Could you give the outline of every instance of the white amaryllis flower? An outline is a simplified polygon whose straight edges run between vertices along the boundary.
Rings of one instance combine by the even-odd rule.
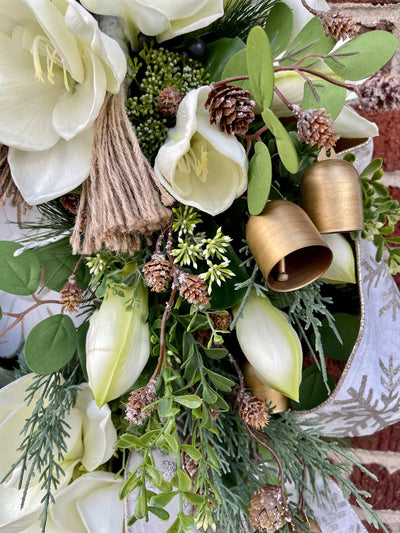
[[[333,233],[331,234],[323,234],[322,236],[325,241],[333,253],[333,258],[332,262],[327,270],[324,274],[321,279],[329,283],[337,284],[348,283],[356,283],[355,264],[353,252],[350,244],[344,236],[339,233]]]
[[[112,289],[108,289],[99,310],[90,317],[90,324],[86,339],[86,363],[90,386],[97,404],[101,407],[107,402],[120,396],[129,390],[138,378],[148,360],[150,353],[150,329],[146,321],[148,310],[148,297],[147,290],[140,281],[139,287],[125,290],[124,295],[114,294]],[[127,307],[128,301],[131,306]]]
[[[69,436],[66,440],[66,449],[63,460],[60,464],[66,474],[60,480],[59,490],[66,486],[71,479],[74,467],[80,463],[88,471],[93,471],[108,460],[114,453],[117,435],[111,420],[111,412],[108,406],[99,409],[94,400],[88,384],[81,384],[75,405],[67,416],[65,420],[69,426],[68,430]],[[0,438],[2,443],[8,443],[0,448],[0,477],[2,479],[19,457],[20,453],[18,449],[24,437],[20,434],[26,420],[30,418],[36,401],[40,396],[42,390],[38,390],[32,403],[28,406],[25,400],[27,387],[32,384],[33,374],[28,374],[0,390]],[[32,478],[25,503],[22,509],[20,507],[23,491],[17,488],[21,466],[14,470],[11,479],[0,485],[0,498],[2,503],[0,507],[0,531],[13,532],[17,533],[28,527],[38,519],[42,506],[43,493],[40,489],[39,477]]]
[[[169,131],[168,139],[158,152],[155,162],[154,169],[162,185],[178,200],[186,205],[190,205],[212,215],[216,215],[228,209],[234,200],[242,194],[247,188],[247,175],[248,163],[246,153],[243,147],[235,137],[220,131],[216,125],[211,125],[209,113],[204,107],[210,88],[205,86],[188,93],[180,104],[177,115],[176,126]]]
[[[296,401],[299,397],[299,386],[301,381],[302,363],[302,348],[298,335],[289,322],[286,314],[274,307],[268,298],[259,296],[254,291],[248,299],[245,305],[241,317],[237,320],[236,331],[238,341],[245,356],[254,369],[258,377],[264,384]]]
[[[124,29],[132,44],[136,43],[136,38],[139,32],[149,36],[156,36],[159,42],[206,27],[224,14],[223,0],[106,0],[81,0],[82,5],[95,14],[119,16],[122,21]]]
[[[0,142],[10,147],[8,158],[13,178],[26,201],[33,205],[50,200],[73,189],[82,183],[89,174],[91,149],[93,138],[93,125],[103,103],[106,91],[117,93],[126,72],[126,59],[118,43],[100,31],[96,20],[75,0],[0,0],[1,23],[0,28]]]

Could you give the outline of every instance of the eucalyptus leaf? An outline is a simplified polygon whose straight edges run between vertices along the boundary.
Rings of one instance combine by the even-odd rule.
[[[269,39],[272,55],[273,57],[277,57],[285,48],[290,38],[292,32],[294,15],[293,16],[293,11],[288,5],[283,2],[277,2],[270,11],[266,20],[265,26],[265,30]]]
[[[329,394],[325,385],[323,375],[317,365],[313,363],[303,371],[299,394],[299,402],[291,401],[291,405],[294,410],[306,410],[311,409],[319,405],[328,398]],[[334,383],[331,377],[328,374],[328,384],[332,392],[334,387]]]
[[[202,403],[202,399],[198,396],[193,394],[193,395],[176,396],[174,397],[174,401],[190,409],[194,409],[199,408]]]
[[[168,512],[164,509],[160,507],[156,507],[150,506],[148,507],[148,511],[152,513],[160,519],[164,521],[169,520],[170,516]]]
[[[32,371],[38,374],[47,374],[55,372],[67,364],[71,359],[76,351],[77,343],[77,339],[75,327],[70,317],[66,315],[57,314],[49,317],[37,324],[30,332],[26,340],[24,355],[27,364]]]
[[[282,163],[288,171],[294,174],[298,172],[299,166],[297,152],[288,132],[278,118],[272,111],[271,109],[265,109],[262,113],[262,117],[265,123],[269,128],[275,137],[276,139],[277,149],[282,162]]]
[[[249,211],[251,215],[259,215],[264,208],[269,196],[271,186],[272,174],[272,165],[269,150],[263,142],[257,142],[255,146],[255,152],[249,164],[249,179],[247,199]]]
[[[0,253],[2,260],[0,271],[0,289],[8,293],[25,296],[33,294],[39,286],[41,274],[41,267],[40,262],[33,252],[29,250],[25,251],[20,255],[14,258],[14,252],[22,247],[20,245],[10,241],[0,241]]]
[[[40,248],[34,252],[42,264],[45,270],[45,284],[48,288],[59,292],[63,287],[72,273],[79,258],[80,257],[72,255],[72,251],[68,237],[59,241]],[[76,273],[76,283],[83,289],[87,288],[90,278],[89,271],[82,262]]]
[[[281,62],[282,65],[289,65],[306,55],[313,54],[317,54],[324,55],[329,53],[336,43],[335,39],[326,36],[322,23],[317,17],[313,17],[300,31],[290,44],[285,57],[289,55],[291,57],[284,58]],[[302,67],[309,66],[317,61],[319,59],[315,58],[310,58],[301,63]]]
[[[328,321],[325,317],[321,322],[320,332],[324,355],[333,359],[343,361],[347,360],[355,344],[358,334],[360,326],[360,321],[358,317],[347,313],[335,313],[333,316],[335,320],[335,326],[341,338],[342,342],[341,344],[339,340],[330,326]]]
[[[238,52],[232,56],[225,66],[221,76],[221,79],[229,78],[248,75],[247,62],[247,55],[246,48]],[[234,81],[235,86],[238,86],[250,92],[251,90],[249,79]]]
[[[341,111],[345,103],[347,92],[345,88],[335,85],[324,80],[312,80],[313,88],[307,81],[304,85],[304,90],[303,101],[301,106],[304,110],[313,109],[325,109],[325,113],[330,115],[331,119],[335,120]]]
[[[245,43],[239,38],[230,38],[224,37],[208,44],[207,45],[204,60],[203,62],[205,73],[210,75],[210,81],[219,81],[223,79],[222,75],[225,67],[231,57],[239,51],[245,48]]]
[[[396,37],[388,31],[375,30],[357,36],[340,47],[330,57],[325,59],[326,64],[337,74],[343,78],[349,80],[360,80],[370,76],[375,73],[387,63],[393,56],[397,48],[398,42]]]
[[[200,451],[196,448],[193,446],[185,444],[181,445],[181,450],[187,454],[190,458],[197,462],[201,460],[202,455]]]
[[[273,99],[274,89],[274,72],[272,56],[267,34],[260,26],[255,26],[249,33],[247,40],[246,55],[248,72],[252,96],[262,109],[269,108]]]

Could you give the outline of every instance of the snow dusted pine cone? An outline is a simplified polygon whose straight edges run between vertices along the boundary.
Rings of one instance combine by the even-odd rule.
[[[320,19],[324,28],[326,36],[332,36],[336,41],[347,38],[352,39],[359,33],[360,27],[354,20],[351,14],[341,9],[337,10],[333,9],[325,12],[319,10],[317,15]]]
[[[264,428],[268,425],[270,416],[268,409],[263,398],[255,396],[246,395],[240,406],[240,415],[243,422],[256,429],[260,429]]]
[[[284,526],[290,519],[290,514],[286,505],[284,504],[280,486],[268,484],[259,488],[256,494],[254,494],[249,505],[250,517],[250,522],[255,529],[261,532],[274,533]]]
[[[151,291],[159,293],[166,290],[171,280],[171,266],[170,262],[166,260],[162,254],[154,254],[151,260],[143,266],[143,274],[145,278],[146,282],[149,287]]]
[[[392,109],[400,108],[400,80],[396,77],[379,72],[368,79],[361,85],[356,87],[356,92],[359,99],[360,107],[368,113],[382,111],[386,111]]]
[[[157,400],[154,384],[148,383],[147,385],[131,392],[126,408],[126,412],[125,419],[129,421],[132,424],[140,426],[150,415],[155,408],[155,406],[150,407],[145,411],[142,410]]]
[[[210,84],[211,89],[204,107],[209,110],[211,124],[217,124],[220,131],[224,131],[228,134],[246,134],[249,125],[255,118],[253,110],[255,102],[250,99],[250,93],[239,87],[225,84]]]
[[[179,293],[188,303],[193,304],[202,309],[209,303],[210,299],[208,295],[208,289],[207,285],[199,276],[182,272],[179,275],[180,292]]]
[[[68,312],[72,312],[76,311],[83,300],[83,292],[80,286],[76,282],[76,278],[73,273],[68,279],[67,283],[63,287],[60,292],[61,300],[63,308]]]
[[[334,134],[334,123],[331,118],[330,115],[326,114],[324,109],[316,109],[304,110],[297,106],[292,105],[292,108],[295,114],[298,119],[297,124],[298,134],[298,138],[311,146],[317,144],[319,148],[323,146],[328,150],[334,146],[339,138],[340,137]]]

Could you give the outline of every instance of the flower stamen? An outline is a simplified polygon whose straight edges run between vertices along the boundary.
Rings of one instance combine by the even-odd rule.
[[[67,91],[70,91],[70,87],[68,81],[68,72],[65,67],[62,59],[55,48],[46,36],[38,35],[33,39],[32,47],[30,51],[33,57],[33,60],[35,72],[35,79],[45,84],[45,80],[43,76],[43,71],[41,59],[41,55],[46,58],[47,78],[50,84],[55,85],[55,80],[54,65],[62,68],[64,85]]]

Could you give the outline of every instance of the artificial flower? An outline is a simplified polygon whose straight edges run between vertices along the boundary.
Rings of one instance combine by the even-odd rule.
[[[9,147],[8,160],[14,181],[26,201],[32,205],[51,200],[75,188],[87,178],[89,171],[94,122],[102,106],[106,91],[117,93],[125,76],[126,64],[125,56],[117,42],[101,32],[95,19],[75,0],[60,0],[53,2],[46,0],[3,0],[0,5],[2,20],[0,35],[0,142]]]
[[[329,283],[337,284],[346,283],[356,283],[355,266],[353,251],[350,244],[344,236],[339,233],[335,233],[331,234],[324,234],[323,237],[326,242],[333,253],[333,260],[329,267],[322,277],[323,280]]]
[[[86,363],[90,386],[99,408],[107,402],[120,396],[129,390],[142,372],[150,354],[150,333],[149,326],[146,320],[148,309],[148,299],[147,290],[141,282],[137,288],[133,287],[124,291],[124,295],[114,294],[112,289],[108,289],[99,310],[91,316],[86,341]]]
[[[216,215],[228,209],[234,200],[246,191],[247,183],[247,172],[248,164],[245,150],[235,137],[219,131],[218,126],[210,124],[210,116],[204,107],[210,88],[205,86],[189,92],[180,104],[177,115],[176,126],[169,131],[168,139],[158,152],[155,162],[154,169],[163,186],[178,200],[186,205],[190,205],[212,215]]]
[[[65,475],[61,477],[57,490],[61,490],[71,479],[74,467],[79,463],[88,471],[92,471],[110,459],[114,452],[117,434],[111,420],[111,412],[107,405],[100,410],[93,400],[93,396],[87,384],[81,384],[76,403],[64,420],[69,426],[68,430],[69,436],[66,440],[66,448],[63,459],[59,464],[64,471]],[[26,420],[32,416],[33,409],[41,394],[41,388],[36,392],[33,400],[28,406],[25,400],[27,393],[27,388],[33,383],[33,374],[28,374],[0,390],[0,440],[8,446],[2,446],[0,454],[0,477],[3,478],[20,456],[18,449],[23,439],[21,432]],[[0,496],[2,503],[0,507],[0,531],[19,532],[33,523],[37,520],[41,510],[41,501],[43,497],[38,476],[31,479],[24,506],[20,509],[23,490],[17,489],[21,466],[15,468],[10,478],[4,483],[0,485]]]
[[[245,356],[254,369],[259,379],[268,386],[297,401],[299,397],[299,386],[301,381],[302,359],[302,350],[300,341],[296,332],[289,322],[286,314],[275,307],[267,297],[258,296],[253,291],[243,307],[242,315],[238,320],[236,326],[237,339]]]
[[[172,1],[158,0],[81,0],[82,5],[92,12],[97,14],[118,16],[122,20],[124,29],[132,44],[136,43],[136,39],[139,32],[149,36],[157,36],[158,43],[205,27],[224,14],[223,0],[176,0]]]

